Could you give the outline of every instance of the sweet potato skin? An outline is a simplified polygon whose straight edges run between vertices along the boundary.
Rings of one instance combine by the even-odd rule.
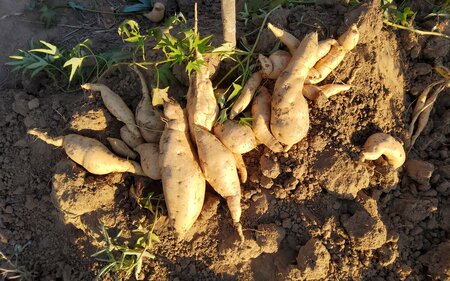
[[[226,199],[233,221],[238,228],[239,236],[243,237],[240,226],[241,208],[240,204],[241,192],[238,174],[233,153],[221,143],[219,139],[205,129],[198,126],[196,126],[194,131],[197,145],[200,163],[201,166],[206,179],[214,189],[217,192]]]
[[[161,180],[161,173],[159,165],[159,145],[155,143],[145,143],[137,146],[134,150],[139,153],[140,157],[141,166],[146,176],[154,180]]]
[[[139,145],[143,143],[144,143],[144,139],[139,135],[139,137],[137,137],[129,131],[129,127],[127,126],[122,126],[120,130],[120,134],[121,138],[127,145],[133,149]]]
[[[71,134],[56,138],[49,137],[47,134],[35,129],[31,129],[27,133],[35,136],[44,141],[54,146],[63,147],[66,153],[73,161],[82,166],[90,173],[98,175],[103,175],[115,172],[129,172],[143,175],[143,172],[139,164],[133,161],[120,158],[115,155],[104,145],[98,140],[76,134]]]
[[[212,83],[209,77],[209,71],[207,65],[202,65],[198,71],[191,75],[189,90],[187,96],[187,110],[190,130],[192,135],[194,125],[198,125],[211,130],[218,116],[219,110]],[[197,58],[202,58],[201,54],[197,53]]]
[[[309,71],[316,62],[318,39],[317,33],[310,33],[301,41],[300,45],[293,56],[289,64],[276,81],[271,104],[271,121],[270,125],[273,136],[281,143],[286,145],[285,150],[288,150],[293,145],[305,137],[309,128],[309,111],[307,102],[299,90],[303,88],[304,83]]]
[[[133,159],[137,158],[137,154],[128,147],[125,142],[119,139],[113,138],[107,138],[107,139],[110,144],[113,151],[120,156],[131,159]]]
[[[223,123],[214,126],[214,133],[226,147],[234,153],[242,154],[248,152],[252,150],[256,147],[257,143],[255,136],[252,130],[249,126],[241,125],[236,121],[228,120]]]
[[[170,219],[179,239],[183,239],[186,233],[192,226],[198,217],[202,208],[205,195],[205,179],[198,163],[196,154],[193,150],[189,139],[187,119],[181,107],[178,103],[173,101],[164,104],[164,115],[168,120],[160,141],[160,154],[159,161],[164,195]]]
[[[164,128],[164,124],[161,119],[162,115],[162,112],[153,106],[151,100],[150,93],[143,74],[135,67],[134,70],[138,76],[141,84],[142,90],[142,97],[135,110],[135,115],[136,123],[141,134],[143,139],[147,142],[154,143],[158,143]]]
[[[241,93],[236,100],[233,105],[230,111],[230,119],[236,118],[235,117],[246,109],[250,103],[252,99],[254,94],[259,86],[262,80],[262,73],[259,71],[252,74],[247,81]]]
[[[266,87],[261,87],[258,92],[253,101],[252,106],[252,129],[254,133],[256,138],[274,152],[279,152],[283,151],[283,147],[274,137],[270,131],[271,102],[271,96],[268,91]]]
[[[131,133],[137,137],[141,136],[139,130],[136,125],[135,118],[133,113],[118,94],[114,93],[110,88],[103,84],[94,84],[88,83],[81,86],[81,88],[89,90],[100,91],[103,102],[110,113],[117,118],[121,122],[125,123]]]
[[[404,150],[403,145],[391,136],[385,133],[375,133],[369,137],[366,141],[364,145],[364,149],[360,155],[360,161],[369,160],[376,160],[383,156],[385,156],[386,161],[395,169],[396,169],[402,166],[406,159],[406,154]]]

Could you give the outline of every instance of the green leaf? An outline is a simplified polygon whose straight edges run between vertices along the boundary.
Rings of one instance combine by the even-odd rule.
[[[40,19],[44,24],[47,28],[48,28],[56,24],[56,13],[54,9],[50,8],[46,5],[44,5],[40,10]]]
[[[42,60],[39,61],[26,66],[25,68],[28,69],[35,69],[40,67],[48,65],[46,64],[48,63]]]
[[[14,56],[9,56],[9,58],[18,60],[22,60],[25,58],[22,56],[16,56],[12,55]]]
[[[252,124],[251,125],[253,118],[251,117],[241,117],[239,121],[239,124],[245,126],[251,126]]]
[[[160,243],[161,241],[157,235],[152,232],[150,235],[150,239],[153,241]]]
[[[227,114],[227,110],[230,108],[225,108],[220,111],[219,116],[217,120],[218,123],[221,124],[225,122],[227,120],[228,120]]]
[[[31,74],[31,78],[32,78],[40,72],[44,70],[47,65],[44,65],[34,70]]]
[[[163,64],[157,68],[157,77],[158,81],[156,81],[159,88],[167,87],[171,84],[176,84],[180,82],[175,78],[175,77],[172,72],[171,67],[169,63],[164,63],[166,64]]]
[[[189,61],[186,66],[186,69],[188,73],[189,76],[192,71],[192,70],[199,71],[201,66],[204,65],[204,61],[201,59],[197,59],[193,61]]]
[[[242,86],[238,84],[234,83],[232,83],[233,89],[233,91],[227,99],[227,103],[228,102],[238,95],[240,92],[242,88]]]
[[[47,47],[49,49],[32,49],[28,51],[31,52],[36,52],[43,53],[51,55],[57,55],[55,54],[59,53],[57,47],[54,45],[45,41],[41,40],[39,42]]]
[[[84,57],[78,58],[74,57],[67,61],[66,62],[63,66],[64,67],[72,66],[71,67],[71,71],[69,79],[69,82],[71,82],[78,68],[82,66],[81,65],[84,59]]]

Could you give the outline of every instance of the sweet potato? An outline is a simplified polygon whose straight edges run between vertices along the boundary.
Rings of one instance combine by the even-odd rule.
[[[179,239],[183,239],[186,233],[192,226],[200,214],[204,200],[205,194],[205,179],[201,169],[197,161],[197,157],[192,148],[188,134],[188,124],[187,119],[180,105],[174,101],[164,103],[164,113],[167,123],[162,135],[160,142],[160,156],[159,160],[163,190],[169,217],[174,227]]]
[[[328,84],[319,86],[313,85],[304,85],[304,87],[302,91],[303,96],[311,100],[315,100],[321,95],[322,95],[326,98],[328,98],[336,94],[347,91],[351,88],[351,86],[346,84]]]
[[[231,216],[241,238],[243,238],[242,229],[240,224],[241,208],[240,204],[241,194],[240,184],[234,157],[233,153],[220,142],[215,136],[205,129],[195,125],[194,131],[200,163],[201,166],[206,179],[216,192],[226,199]]]
[[[159,143],[160,138],[164,127],[164,123],[161,119],[163,113],[153,106],[151,100],[148,87],[145,81],[145,76],[136,68],[132,68],[137,74],[139,78],[141,84],[142,90],[143,95],[139,103],[136,108],[136,112],[135,116],[137,125],[141,134],[143,138],[146,142],[155,143]]]
[[[317,33],[310,33],[302,40],[291,60],[289,64],[276,81],[271,106],[271,130],[274,137],[281,143],[286,145],[285,152],[306,136],[309,128],[309,112],[308,105],[304,97],[299,91],[303,88],[304,82],[308,74],[309,70],[313,67],[316,62],[318,39]]]
[[[242,154],[250,151],[254,149],[257,144],[254,133],[250,127],[245,125],[241,125],[236,121],[228,120],[223,123],[214,126],[214,133],[227,148],[234,153]]]
[[[230,111],[230,119],[232,119],[245,110],[250,103],[252,99],[255,92],[259,86],[262,80],[262,75],[260,71],[254,73],[250,76],[240,94],[234,103]]]
[[[426,100],[426,102],[422,105],[416,103],[417,111],[415,107],[412,120],[410,127],[410,133],[412,133],[414,126],[414,122],[417,120],[417,127],[413,135],[410,135],[410,142],[407,149],[411,149],[419,136],[425,128],[427,124],[434,104],[438,96],[445,88],[450,87],[450,80],[446,81],[444,80],[440,80],[440,83],[436,84],[437,83],[433,83],[429,86],[433,87],[436,85],[440,85],[434,91]],[[427,91],[428,86],[424,91]],[[421,95],[419,99],[423,96]],[[419,115],[418,120],[417,119]]]
[[[58,137],[50,137],[47,133],[34,129],[30,129],[28,133],[49,144],[58,147],[63,147],[68,157],[78,164],[84,167],[90,173],[98,175],[102,175],[117,172],[128,172],[140,175],[144,175],[143,171],[139,164],[133,161],[120,158],[115,155],[110,151],[102,143],[95,139],[90,138],[75,134],[71,134]]]
[[[140,133],[137,127],[135,122],[134,115],[132,112],[121,98],[120,96],[115,93],[109,88],[103,84],[95,84],[88,83],[80,86],[84,89],[96,91],[100,91],[103,102],[112,115],[116,117],[121,122],[125,123],[131,133],[137,137],[140,137]]]
[[[261,66],[261,71],[264,78],[273,79],[277,79],[278,77],[288,64],[292,56],[287,52],[282,50],[278,50],[271,54],[268,58],[261,54],[259,54],[258,58],[260,62]]]
[[[128,126],[122,126],[120,130],[120,134],[121,138],[127,145],[133,149],[140,144],[144,143],[144,139],[141,136],[137,137],[129,131],[129,130]]]
[[[159,2],[154,2],[152,11],[148,12],[149,13],[144,13],[144,16],[150,20],[151,22],[156,23],[160,22],[164,18],[165,8],[164,4],[163,4]]]
[[[140,157],[141,166],[146,176],[152,179],[157,180],[161,179],[161,174],[159,164],[159,145],[154,143],[146,143],[138,145],[134,150],[139,153]]]
[[[218,115],[219,109],[214,93],[212,83],[209,77],[209,71],[206,65],[202,65],[195,73],[191,75],[190,87],[187,96],[187,104],[186,108],[188,113],[189,127],[192,134],[194,124],[204,127],[211,130]],[[201,54],[197,52],[197,58],[202,58]]]
[[[359,39],[359,33],[356,25],[352,25],[349,29],[340,36],[337,40],[339,44],[332,45],[328,53],[321,59],[317,62],[307,79],[307,83],[311,84],[315,84],[320,82],[326,78],[342,61],[347,53],[355,47]]]
[[[268,23],[268,29],[283,43],[288,47],[290,53],[293,55],[300,44],[300,40],[299,40],[294,36],[286,31],[276,27],[270,23]]]
[[[235,160],[236,166],[241,182],[244,183],[247,181],[247,177],[248,177],[246,166],[241,154],[234,153]]]
[[[127,144],[123,141],[119,139],[113,138],[107,138],[107,139],[110,144],[113,151],[114,152],[120,156],[131,159],[135,159],[137,156],[137,154],[129,148]]]
[[[322,58],[326,55],[328,54],[331,49],[331,47],[338,44],[338,42],[334,39],[328,39],[320,41],[319,40],[318,47],[317,56],[317,60],[321,59]]]
[[[258,91],[253,101],[252,108],[252,129],[257,139],[258,140],[265,145],[274,152],[279,152],[283,151],[283,147],[274,137],[270,131],[269,125],[270,127],[271,105],[271,97],[266,87],[262,86]]]
[[[390,135],[383,133],[375,133],[369,137],[366,141],[364,145],[364,149],[360,155],[360,161],[371,160],[377,160],[383,156],[390,165],[395,169],[401,167],[405,161],[406,155],[404,150],[403,145]]]

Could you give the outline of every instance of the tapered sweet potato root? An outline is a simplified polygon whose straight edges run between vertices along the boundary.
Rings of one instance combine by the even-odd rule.
[[[201,169],[198,163],[197,156],[193,149],[189,139],[187,119],[181,107],[178,103],[172,101],[164,104],[164,113],[167,123],[162,135],[160,142],[160,156],[159,161],[164,195],[170,219],[179,239],[183,239],[186,233],[192,226],[200,214],[204,200],[206,183]]]
[[[120,158],[107,149],[107,147],[97,140],[79,135],[73,134],[57,137],[50,137],[47,134],[36,129],[30,129],[28,133],[51,145],[64,148],[66,153],[73,161],[82,166],[90,173],[98,175],[102,175],[117,172],[128,172],[140,175],[144,175],[144,174],[139,164],[133,161]]]

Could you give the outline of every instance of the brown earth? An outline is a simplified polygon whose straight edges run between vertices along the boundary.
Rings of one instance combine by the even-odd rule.
[[[361,34],[360,42],[326,81],[351,83],[352,90],[328,100],[310,103],[311,128],[306,138],[286,153],[274,154],[261,147],[244,156],[249,173],[249,181],[243,187],[243,224],[246,241],[239,245],[225,202],[209,192],[202,214],[185,241],[178,242],[169,227],[164,212],[154,230],[161,240],[152,250],[157,258],[145,261],[141,278],[149,280],[448,280],[450,253],[450,162],[448,146],[450,135],[450,96],[448,90],[440,95],[429,123],[407,158],[428,162],[423,164],[411,162],[397,172],[383,166],[358,162],[358,155],[366,138],[376,132],[386,132],[404,143],[415,95],[438,76],[431,69],[436,64],[450,65],[449,41],[435,37],[421,37],[409,32],[396,32],[383,27],[379,1],[367,1],[354,7],[348,7],[336,1],[320,1],[320,4],[277,10],[270,17],[270,21],[290,31],[299,38],[313,30],[318,30],[320,39],[337,36],[353,23],[357,23]],[[104,264],[90,256],[103,247],[100,225],[104,225],[113,236],[121,229],[123,241],[132,243],[139,226],[154,222],[152,214],[137,205],[131,188],[161,194],[161,183],[123,174],[95,176],[78,167],[59,150],[26,136],[26,128],[38,127],[56,135],[78,132],[106,143],[106,137],[118,137],[120,125],[104,108],[98,95],[83,92],[61,93],[46,85],[45,80],[33,81],[19,77],[3,64],[16,48],[26,48],[28,38],[42,39],[69,46],[86,38],[93,38],[100,51],[119,41],[114,28],[105,28],[99,17],[76,17],[68,10],[61,15],[60,25],[48,30],[28,20],[36,21],[36,12],[22,12],[27,1],[1,2],[0,27],[1,42],[0,97],[0,250],[8,256],[16,255],[18,264],[32,273],[32,280],[92,280]],[[140,87],[133,71],[117,68],[102,80],[134,108],[140,97]],[[221,40],[219,1],[202,1],[199,7],[199,25],[202,35],[214,34],[216,46]],[[264,53],[272,49],[275,39],[265,31],[257,50]],[[179,2],[181,9],[192,24],[190,5]],[[257,26],[239,24],[239,34],[251,32]],[[73,25],[89,24],[89,29],[76,30],[61,24]],[[431,9],[424,0],[411,9]],[[450,34],[448,21],[440,24],[441,30]],[[421,165],[423,172],[417,173],[411,165]],[[187,90],[181,87],[176,90],[181,97]],[[177,4],[168,0],[168,6],[175,10]],[[97,1],[99,6],[112,4],[107,1]],[[9,266],[0,261],[0,268]],[[124,3],[114,2],[115,8]]]

